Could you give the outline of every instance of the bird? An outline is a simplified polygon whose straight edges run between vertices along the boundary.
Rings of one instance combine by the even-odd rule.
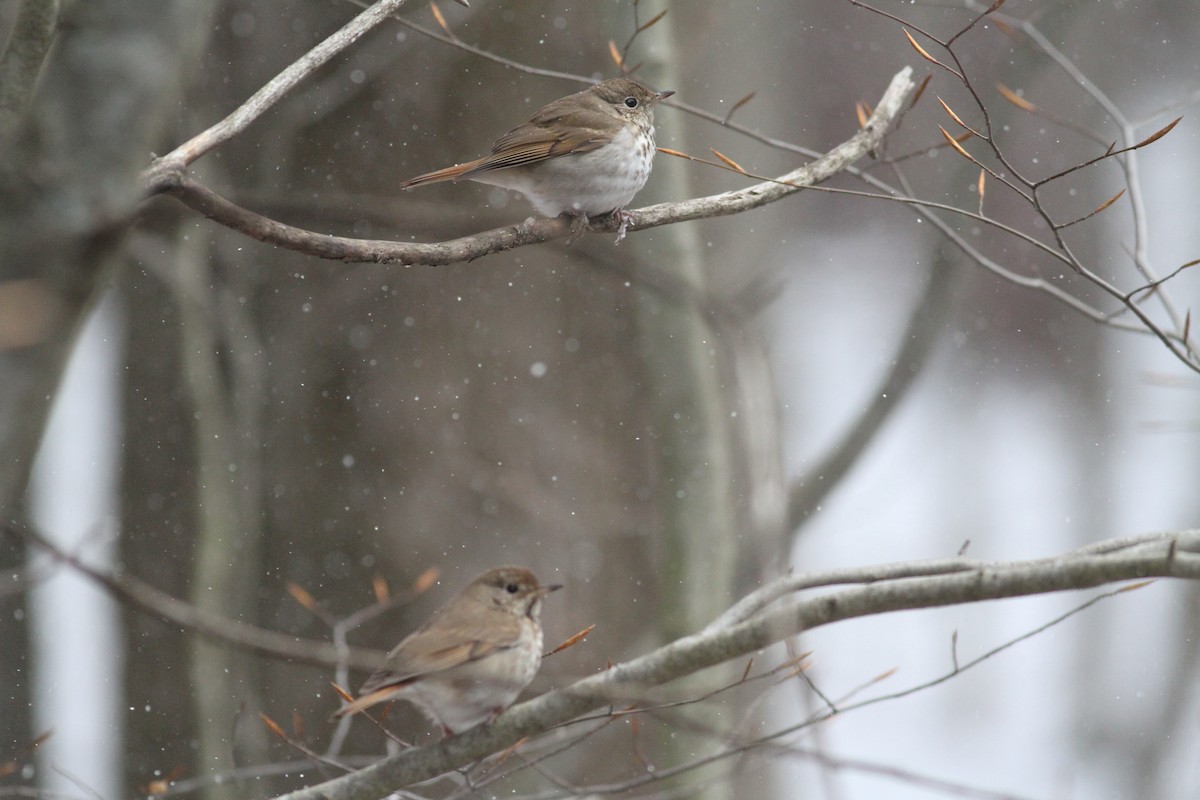
[[[586,226],[589,218],[613,212],[620,222],[617,241],[623,238],[628,221],[623,209],[646,183],[655,153],[654,105],[675,94],[674,90],[656,92],[629,78],[613,78],[545,105],[526,123],[509,131],[496,140],[487,156],[417,176],[401,183],[400,189],[410,189],[427,184],[464,179],[517,191],[527,198],[538,213],[551,217],[566,214],[574,218],[577,225]]]
[[[561,584],[541,585],[531,571],[523,567],[509,566],[490,569],[477,577],[388,653],[384,664],[361,687],[357,698],[334,713],[335,718],[350,716],[383,702],[403,699],[417,707],[446,736],[462,732],[490,720],[512,704],[537,673],[542,658],[543,634],[539,616],[544,596],[561,588]]]

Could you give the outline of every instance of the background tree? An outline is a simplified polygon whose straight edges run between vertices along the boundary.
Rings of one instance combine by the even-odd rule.
[[[810,193],[743,214],[635,231],[617,248],[606,234],[530,246],[437,268],[337,263],[262,244],[163,199],[139,205],[139,171],[221,118],[357,13],[346,4],[226,2],[164,11],[158,3],[76,3],[53,41],[36,94],[6,127],[3,297],[34,314],[4,349],[5,518],[11,521],[71,336],[103,287],[115,286],[126,328],[120,563],[124,570],[214,616],[315,640],[329,637],[328,623],[371,603],[373,578],[402,590],[435,565],[444,586],[354,632],[354,644],[383,647],[482,568],[517,561],[570,586],[546,608],[550,640],[597,622],[588,642],[549,659],[535,688],[561,685],[697,629],[794,556],[803,569],[955,554],[967,538],[980,558],[1031,558],[1132,531],[1194,525],[1194,456],[1185,432],[1151,442],[1130,424],[1181,415],[1145,371],[1178,375],[1195,364],[1186,299],[1196,280],[1186,269],[1161,286],[1148,285],[1195,257],[1189,231],[1169,226],[1188,128],[1021,197],[1017,175],[1048,176],[1161,131],[1190,92],[1169,40],[1140,62],[1104,56],[1102,24],[1137,42],[1174,14],[1177,32],[1194,25],[1183,4],[1157,3],[1158,15],[1075,15],[1068,5],[1012,3],[970,28],[982,5],[904,7],[916,52],[893,19],[842,3],[692,5],[503,3],[404,11],[435,34],[390,21],[374,29],[188,169],[187,175],[248,208],[310,231],[403,243],[464,237],[525,219],[527,207],[500,191],[465,184],[397,195],[402,178],[475,154],[498,133],[580,83],[518,70],[516,61],[591,78],[617,73],[609,41],[635,73],[717,120],[660,110],[659,145],[704,156],[713,147],[751,172],[773,176],[796,167],[798,142],[821,152],[855,134],[854,101],[877,98],[897,68],[916,62],[934,76],[901,126],[860,169],[891,187],[986,217],[967,220],[941,209]],[[972,737],[943,737],[970,722],[951,707],[930,715],[930,734],[1008,754],[992,774],[963,752],[957,769],[917,746],[908,709],[895,728],[862,711],[801,731],[786,751],[758,741],[754,758],[792,754],[809,772],[716,769],[697,779],[763,794],[774,780],[841,783],[848,793],[898,761],[910,768],[888,791],[929,792],[933,776],[1038,796],[1058,769],[1084,787],[1113,781],[1144,797],[1180,792],[1167,742],[1187,741],[1195,595],[1155,588],[1157,633],[1113,626],[1140,601],[1124,596],[1114,617],[1085,614],[1089,630],[1023,667],[1024,682],[1056,693],[1052,717],[1105,755],[1023,760],[1029,734],[1003,738],[1004,723]],[[257,715],[305,720],[295,739],[326,747],[330,672],[222,646],[126,609],[126,785],[141,788],[168,774],[199,778],[298,757]],[[1066,600],[1017,611],[974,610],[805,637],[794,649],[816,651],[800,701],[822,719],[829,700],[902,661],[942,674],[952,627],[982,651],[1054,619]],[[765,677],[702,705],[622,719],[556,757],[549,775],[516,777],[528,788],[626,782],[650,765],[687,764],[668,734],[694,737],[702,753],[735,741]],[[753,179],[662,156],[641,202],[699,197],[756,183]],[[17,755],[31,739],[23,645],[0,656],[14,692],[1,741]],[[57,4],[26,1],[6,19],[11,45],[40,42]],[[1062,233],[1071,256],[1119,289],[1116,297],[1054,257],[1053,224],[1088,215],[1123,187],[1128,197]],[[1179,77],[1154,96],[1108,97],[1132,67]],[[1147,688],[1132,714],[1093,702],[1111,682]],[[986,719],[966,674],[938,695]],[[1142,749],[1128,747],[1131,715],[1167,720]],[[379,753],[381,733],[362,724],[338,753]],[[797,716],[787,683],[775,690],[790,703],[746,723],[753,730]],[[859,754],[839,739],[856,721],[872,731]],[[1165,650],[1170,664],[1143,678],[1147,647]],[[1142,643],[1118,659],[1104,639],[1138,635]],[[314,782],[308,773],[264,785],[264,794]],[[561,237],[555,222],[524,226],[532,239]],[[5,614],[5,641],[21,641],[24,620]],[[665,8],[671,12],[623,47],[632,32]],[[836,187],[880,191],[848,175]],[[1151,323],[1160,339],[1119,330]],[[741,662],[708,687],[737,681]],[[748,137],[738,123],[786,145]]]

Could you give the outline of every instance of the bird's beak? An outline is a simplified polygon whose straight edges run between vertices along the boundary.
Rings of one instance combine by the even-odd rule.
[[[563,588],[563,584],[554,584],[550,585],[540,586],[537,591],[540,597]]]
[[[658,93],[657,97],[656,102],[661,101],[675,94],[675,90],[667,90]]]

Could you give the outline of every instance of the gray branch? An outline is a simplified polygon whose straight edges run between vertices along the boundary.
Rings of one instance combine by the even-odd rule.
[[[754,652],[790,636],[835,622],[869,615],[1095,587],[1115,582],[1160,577],[1200,580],[1200,530],[1105,542],[1055,557],[1030,561],[988,564],[964,558],[867,568],[813,576],[786,576],[759,591],[699,633],[678,640],[645,655],[522,704],[499,716],[495,722],[450,738],[432,747],[411,750],[382,760],[359,771],[284,795],[283,800],[371,800],[471,763],[557,725],[620,700],[645,698],[647,689]],[[798,590],[837,583],[867,584],[808,598],[793,597]]]
[[[465,262],[487,255],[569,236],[573,232],[568,219],[529,219],[523,223],[444,242],[429,244],[357,239],[327,235],[292,227],[239,207],[186,175],[185,160],[193,148],[185,144],[170,155],[156,161],[142,178],[148,192],[169,194],[214,221],[263,242],[319,257],[361,263],[391,263],[436,266]],[[844,170],[882,142],[884,136],[901,113],[904,102],[914,87],[911,67],[897,72],[864,129],[816,160],[776,178],[734,191],[672,203],[663,203],[628,212],[630,231],[704,218],[737,214],[774,202],[823,181]],[[599,220],[591,230],[609,233],[617,232],[617,220]]]

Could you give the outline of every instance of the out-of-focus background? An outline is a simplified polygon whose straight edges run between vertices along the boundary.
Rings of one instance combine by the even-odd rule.
[[[299,585],[335,618],[371,604],[377,575],[399,592],[432,566],[441,580],[418,600],[355,631],[352,643],[386,649],[483,568],[519,563],[566,587],[545,604],[548,643],[595,623],[588,641],[546,661],[533,691],[558,686],[696,628],[767,577],[808,569],[967,554],[986,560],[1039,558],[1109,537],[1195,527],[1200,516],[1200,380],[1150,336],[1106,329],[1046,295],[998,279],[948,245],[924,218],[899,204],[809,191],[748,214],[636,232],[616,247],[608,235],[548,244],[444,268],[338,264],[259,245],[163,198],[88,246],[66,251],[46,235],[5,251],[6,315],[58,308],[10,291],[32,278],[67,287],[82,264],[93,303],[63,380],[42,378],[54,408],[21,513],[66,548],[225,617],[317,640],[330,629],[287,590]],[[934,688],[845,714],[795,735],[791,754],[761,754],[719,781],[746,796],[842,798],[968,796],[1051,798],[1174,798],[1200,795],[1200,612],[1196,588],[1161,582],[1102,603]],[[298,758],[257,719],[303,720],[303,736],[318,750],[329,744],[330,673],[215,646],[105,597],[83,579],[12,537],[4,539],[0,630],[0,761],[17,760],[37,734],[53,728],[34,762],[3,780],[84,797],[147,794],[155,780],[199,778]],[[399,180],[484,153],[495,137],[581,84],[521,72],[388,22],[336,59],[245,131],[195,164],[194,175],[238,203],[303,228],[365,238],[436,241],[520,221],[532,212],[519,196],[468,183],[397,193]],[[752,91],[735,122],[819,153],[855,133],[855,102],[874,102],[903,65],[930,71],[892,21],[833,0],[733,2],[474,2],[439,6],[456,37],[513,62],[595,78],[618,74],[609,49],[663,9],[669,14],[637,38],[626,60],[643,80],[722,117]],[[102,147],[92,181],[86,161],[36,164],[48,185],[70,170],[76,197],[136,191],[137,168],[216,121],[358,11],[345,1],[195,3],[185,10],[144,3],[146,35],[103,25],[107,2],[72,5],[32,101],[41,134]],[[1015,166],[1036,177],[1097,155],[1120,134],[1086,79],[1147,136],[1196,101],[1199,19],[1188,0],[1093,4],[1009,1],[1003,13],[1034,24],[1063,62],[1027,34],[982,23],[958,43]],[[794,645],[812,652],[808,680],[829,698],[864,697],[917,685],[1035,629],[1094,595],[1088,593],[907,613],[815,630]],[[1170,135],[1137,155],[1147,255],[1163,274],[1200,255],[1196,180],[1200,135],[1189,114]],[[974,210],[978,170],[940,144],[938,95],[967,117],[964,87],[938,72],[887,153],[915,153],[903,166],[921,197]],[[930,345],[907,394],[843,474],[821,474],[823,458],[876,396],[915,314],[929,323]],[[624,725],[558,759],[555,769],[581,785],[645,773],[644,757],[672,759],[672,718],[648,719],[637,740]],[[780,174],[803,159],[667,106],[658,110],[658,145],[705,156],[714,147],[758,174]],[[1121,202],[1071,231],[1071,247],[1103,277],[1132,290],[1133,206]],[[953,220],[962,236],[1011,270],[1044,279],[1107,310],[1115,307],[1058,267],[985,225]],[[636,206],[741,187],[745,178],[662,156]],[[1047,197],[1063,219],[1087,213],[1126,184],[1112,162],[1077,174]],[[981,9],[964,3],[877,3],[939,35],[951,35]],[[754,723],[766,732],[823,707],[807,683],[778,687]],[[126,56],[130,71],[181,85],[156,106],[122,105],[121,86],[100,80]],[[1046,240],[1045,228],[993,182],[983,209]],[[5,414],[3,449],[18,455],[41,425],[14,403]],[[264,797],[298,784],[295,774],[207,792]],[[31,369],[19,336],[0,355],[0,383]],[[788,488],[830,485],[791,527]],[[1185,271],[1167,286],[1183,309],[1200,299],[1200,275]],[[379,732],[356,724],[345,751],[381,753]],[[1000,97],[1001,82],[1069,126],[1032,116]],[[12,32],[28,2],[0,5],[0,32]],[[400,727],[423,743],[428,727],[400,710]],[[436,31],[428,5],[412,4],[404,16]],[[554,786],[528,773],[513,786],[534,793]],[[67,234],[83,212],[58,197]],[[27,197],[0,197],[10,224]],[[71,84],[93,57],[96,83]]]

